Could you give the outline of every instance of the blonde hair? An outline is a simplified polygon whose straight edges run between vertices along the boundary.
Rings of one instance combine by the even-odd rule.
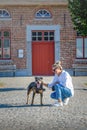
[[[61,63],[61,61],[56,61],[58,62],[55,62],[52,66],[53,69],[60,68],[62,70],[63,69]]]

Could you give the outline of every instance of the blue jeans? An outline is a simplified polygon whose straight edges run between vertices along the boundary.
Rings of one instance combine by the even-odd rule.
[[[68,98],[72,96],[72,94],[70,89],[62,86],[63,85],[57,84],[53,87],[55,87],[55,91],[51,94],[51,98],[56,99],[56,100],[61,99],[63,102],[65,98]]]

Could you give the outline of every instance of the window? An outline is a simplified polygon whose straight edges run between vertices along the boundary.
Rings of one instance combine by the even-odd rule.
[[[52,17],[50,12],[44,9],[40,9],[42,10],[37,11],[35,15],[35,18],[41,18],[42,19],[47,18],[51,18]]]
[[[42,39],[42,32],[32,32],[32,41],[41,41]]]
[[[6,30],[7,31],[2,31],[4,30],[0,31],[0,59],[9,59],[10,57],[10,32]]]
[[[84,53],[86,59],[87,57],[87,38],[85,38],[84,41]]]
[[[0,18],[10,18],[10,15],[8,11],[4,9],[0,9]]]
[[[32,41],[54,41],[54,31],[33,31],[32,34]]]
[[[85,38],[79,37],[81,38],[77,38],[76,41],[76,57],[79,58],[87,58],[87,38]]]
[[[44,41],[50,41],[54,40],[54,32],[51,32],[47,31],[49,32],[44,32]]]

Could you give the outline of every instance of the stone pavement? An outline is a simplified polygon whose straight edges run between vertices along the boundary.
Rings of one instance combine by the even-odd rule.
[[[67,106],[59,107],[54,107],[49,104],[51,104],[55,101],[50,98],[50,96],[51,90],[47,88],[46,89],[45,93],[44,91],[44,96],[43,100],[44,104],[43,106],[40,106],[40,100],[39,95],[36,95],[35,98],[34,106],[30,106],[30,104],[26,105],[26,90],[29,83],[34,80],[34,77],[13,77],[15,78],[10,77],[8,78],[0,78],[0,84],[2,84],[5,86],[1,87],[0,88],[0,130],[87,130],[87,85],[84,84],[87,83],[87,77],[72,77],[75,90],[75,96],[70,100],[68,105]],[[52,80],[52,77],[43,77],[44,79],[44,81],[48,82]],[[31,93],[30,98],[31,100],[31,97],[32,93]]]

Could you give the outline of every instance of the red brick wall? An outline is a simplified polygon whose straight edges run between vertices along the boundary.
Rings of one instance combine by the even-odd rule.
[[[39,9],[43,9],[43,6],[31,6],[33,7],[27,6],[21,6],[23,7],[15,6],[7,6],[9,7],[4,6],[2,7],[0,7],[0,9],[6,9],[10,12],[11,16],[11,19],[9,20],[0,20],[0,29],[3,28],[7,28],[11,30],[11,58],[17,66],[17,68],[26,68],[26,57],[27,59],[26,52],[26,25],[34,24],[36,25],[43,24],[50,25],[54,25],[58,24],[61,25],[60,38],[60,56],[63,63],[63,67],[66,68],[71,68],[72,66],[72,64],[75,58],[75,32],[74,32],[71,20],[67,7],[48,6],[44,6],[44,9],[46,9],[50,11],[52,15],[52,19],[48,20],[38,20],[34,18],[35,12],[39,10]],[[18,55],[18,49],[23,49],[24,51],[24,57],[23,59],[19,59],[17,55]],[[64,17],[64,13],[65,15],[65,20]]]
[[[75,43],[76,35],[75,37],[76,32],[73,30],[73,26],[71,25],[73,25],[70,17],[69,11],[66,11],[65,19],[65,23],[64,26],[62,25],[63,28],[61,30],[61,59],[63,59],[63,64],[64,68],[72,68],[72,65],[75,59],[75,54],[76,56],[75,52],[76,54],[76,44],[75,46],[76,42]]]

